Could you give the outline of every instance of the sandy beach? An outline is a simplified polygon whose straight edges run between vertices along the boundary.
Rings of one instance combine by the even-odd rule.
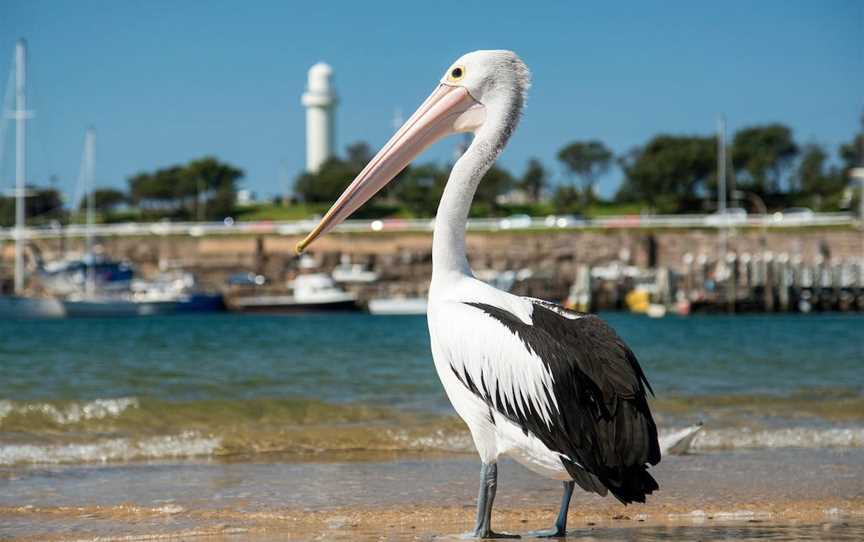
[[[292,457],[237,458],[227,461],[148,463],[3,471],[0,487],[0,538],[7,540],[151,540],[203,537],[230,540],[431,540],[456,538],[473,527],[477,461],[469,455],[389,455],[344,454],[301,462]],[[735,539],[860,540],[864,534],[864,451],[858,449],[836,450],[784,450],[669,456],[655,470],[662,489],[645,505],[622,506],[612,499],[577,492],[571,511],[569,527],[571,538],[604,540]],[[503,461],[494,521],[496,529],[523,534],[549,526],[558,508],[559,486],[537,477],[511,461]]]

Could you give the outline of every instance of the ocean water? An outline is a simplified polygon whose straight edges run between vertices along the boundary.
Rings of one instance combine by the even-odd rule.
[[[248,458],[270,453],[299,460],[353,452],[470,452],[473,448],[467,430],[451,411],[432,364],[425,317],[387,317],[358,314],[277,317],[221,314],[126,319],[0,322],[0,468],[26,468],[55,464],[85,464],[201,457]],[[618,313],[602,315],[634,349],[655,390],[653,404],[662,432],[701,422],[705,427],[693,444],[697,452],[800,448],[864,448],[864,317],[853,315],[713,316],[658,319]]]

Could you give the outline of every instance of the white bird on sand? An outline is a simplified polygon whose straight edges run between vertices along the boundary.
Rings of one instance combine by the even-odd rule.
[[[447,135],[462,132],[475,134],[469,147],[453,167],[437,211],[433,241],[433,268],[428,307],[428,322],[436,371],[454,408],[468,426],[483,465],[474,536],[481,538],[508,538],[517,536],[492,531],[491,512],[497,484],[497,459],[506,454],[536,473],[563,482],[564,494],[555,527],[540,536],[565,537],[567,515],[574,484],[601,495],[610,493],[623,503],[641,502],[659,486],[647,469],[661,461],[657,430],[645,396],[651,389],[633,353],[609,326],[595,316],[572,312],[555,304],[498,290],[474,277],[466,258],[465,233],[468,214],[477,186],[503,149],[520,119],[530,81],[529,70],[515,53],[508,51],[477,51],[464,55],[448,68],[439,85],[352,182],[310,234],[297,245],[297,253],[345,219],[380,190],[428,146]]]

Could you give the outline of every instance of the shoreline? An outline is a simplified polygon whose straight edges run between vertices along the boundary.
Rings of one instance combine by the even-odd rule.
[[[34,541],[107,540],[150,540],[203,537],[228,540],[447,540],[473,529],[478,465],[474,455],[411,454],[377,458],[346,456],[325,461],[292,462],[280,456],[250,457],[245,461],[189,461],[12,469],[0,478],[0,540]],[[757,539],[773,533],[777,538],[864,538],[864,449],[829,450],[785,449],[779,450],[671,456],[652,469],[662,488],[645,503],[623,506],[613,499],[576,491],[567,525],[574,535],[602,539]],[[520,533],[549,528],[557,512],[561,485],[542,479],[507,459],[501,461],[501,477],[493,516],[496,529]]]
[[[380,507],[339,507],[327,510],[279,509],[250,512],[239,510],[188,510],[176,505],[147,508],[132,505],[40,508],[32,507],[0,508],[0,521],[14,530],[8,540],[28,541],[113,540],[122,541],[206,537],[256,541],[271,540],[343,539],[348,540],[407,540],[458,539],[473,528],[474,505],[436,506],[415,504]],[[712,532],[731,539],[760,538],[765,531],[784,533],[789,537],[805,532],[834,539],[842,534],[852,539],[864,534],[864,497],[850,499],[827,499],[775,502],[740,502],[732,508],[717,507],[693,508],[690,503],[631,506],[626,508],[615,503],[583,505],[569,512],[568,533],[573,538],[589,536],[593,539],[612,539],[637,537],[641,540],[666,539],[671,532],[685,540],[687,532],[710,539]],[[494,510],[493,520],[496,530],[521,534],[524,539],[532,539],[527,533],[549,527],[557,512],[556,505],[545,506],[501,507]],[[16,537],[15,526],[24,531],[35,522],[48,529]]]

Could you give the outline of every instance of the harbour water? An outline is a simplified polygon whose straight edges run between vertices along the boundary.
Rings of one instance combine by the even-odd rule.
[[[126,319],[0,322],[0,536],[60,536],[82,514],[80,534],[98,536],[130,532],[127,514],[138,514],[136,534],[237,524],[243,511],[306,510],[301,522],[335,506],[458,505],[453,514],[470,517],[476,462],[469,433],[453,413],[433,370],[425,317],[350,314],[277,317],[217,314]],[[812,498],[863,497],[864,478],[864,317],[857,315],[714,316],[654,319],[626,314],[602,314],[636,352],[655,390],[653,405],[662,432],[701,422],[705,425],[693,444],[693,456],[665,458],[658,471],[678,494],[664,493],[663,514],[691,514],[695,505],[740,492],[748,502],[774,502],[778,495],[795,495],[805,481]],[[557,486],[520,471],[507,475],[521,496],[502,490],[502,506],[541,503],[554,508]],[[433,492],[398,482],[406,477],[436,484]],[[609,499],[590,498],[588,511],[606,510]],[[738,474],[718,477],[717,465]],[[734,499],[720,508],[737,510]],[[58,532],[51,530],[49,516],[56,519]]]

